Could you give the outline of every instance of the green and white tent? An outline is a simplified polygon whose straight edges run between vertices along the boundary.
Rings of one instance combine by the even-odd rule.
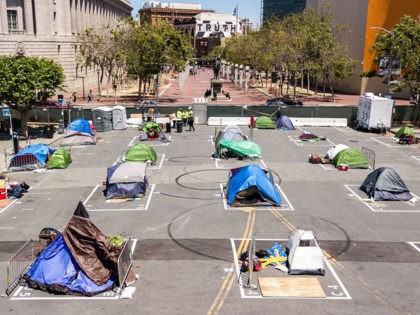
[[[413,136],[414,134],[413,130],[409,127],[408,126],[404,126],[400,128],[395,135],[397,139],[398,138],[399,138],[404,135],[407,136]]]
[[[259,129],[274,129],[276,128],[276,124],[270,117],[264,116],[259,116],[255,121],[255,127]]]
[[[225,149],[228,151],[226,153],[221,153],[224,154],[228,157],[238,157],[257,158],[261,158],[262,149],[259,145],[251,141],[244,140],[242,141],[235,141],[223,140],[219,142],[222,150]]]
[[[350,148],[341,151],[337,153],[333,160],[333,164],[337,167],[338,167],[342,164],[346,164],[350,169],[354,169],[358,168],[363,169],[367,169],[368,167],[368,162],[364,154],[360,151],[356,149]]]
[[[128,149],[127,153],[126,153],[124,161],[126,162],[130,161],[131,162],[137,162],[152,163],[152,164],[156,162],[157,158],[156,152],[154,150],[151,146],[147,144],[140,143],[135,145]]]
[[[67,168],[68,166],[72,161],[71,155],[70,154],[67,149],[63,148],[58,148],[53,154],[48,162],[47,167],[49,169],[56,169],[56,168],[60,169]]]

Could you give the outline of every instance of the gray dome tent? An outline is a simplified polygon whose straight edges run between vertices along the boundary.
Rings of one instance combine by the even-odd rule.
[[[407,187],[399,175],[394,169],[387,167],[381,167],[371,172],[366,178],[360,187],[360,190],[364,191],[367,194],[369,198],[373,198],[375,200],[409,200],[413,198]]]

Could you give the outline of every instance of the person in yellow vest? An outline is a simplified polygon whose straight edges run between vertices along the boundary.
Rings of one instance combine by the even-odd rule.
[[[189,107],[187,113],[188,117],[187,120],[189,128],[189,131],[195,131],[194,122],[194,113],[192,107]]]
[[[181,115],[183,123],[184,126],[188,125],[187,124],[188,113],[187,110],[183,109],[185,110],[182,110],[182,114]]]

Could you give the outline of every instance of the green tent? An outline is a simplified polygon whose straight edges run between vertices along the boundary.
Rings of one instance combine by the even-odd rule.
[[[402,127],[398,130],[398,131],[395,136],[398,138],[399,138],[403,135],[409,136],[413,136],[414,134],[413,130],[409,127],[408,126],[404,126]]]
[[[227,154],[231,157],[242,157],[259,158],[261,157],[262,147],[257,144],[251,141],[244,140],[242,141],[237,141],[221,140],[220,143],[220,147],[226,149],[231,154]]]
[[[259,116],[255,121],[255,127],[259,129],[275,129],[275,122],[270,118],[266,116]]]
[[[348,148],[343,150],[336,154],[336,155],[333,160],[333,164],[337,167],[338,167],[342,164],[346,164],[350,168],[358,168],[367,169],[368,167],[368,162],[366,158],[361,151],[352,148]]]
[[[147,122],[143,124],[141,128],[142,128],[143,131],[147,133],[153,130],[154,131],[158,134],[162,129],[159,124],[158,124],[154,122]]]
[[[49,169],[62,168],[66,168],[72,161],[72,159],[70,153],[64,148],[58,148],[53,154],[48,162],[47,167]]]
[[[135,145],[128,149],[126,156],[124,161],[139,162],[148,162],[152,163],[156,162],[157,158],[156,152],[154,150],[150,145],[140,143]]]

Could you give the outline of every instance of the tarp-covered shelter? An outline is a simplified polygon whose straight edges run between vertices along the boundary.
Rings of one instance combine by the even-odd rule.
[[[133,146],[128,149],[125,155],[124,161],[127,162],[141,162],[148,163],[152,164],[156,162],[157,159],[157,155],[155,151],[151,146],[147,144],[140,143]]]
[[[284,115],[283,115],[281,116],[280,116],[276,123],[276,129],[291,130],[295,130],[293,123],[289,117]]]
[[[141,141],[160,141],[164,142],[168,141],[168,140],[162,129],[162,127],[158,124],[157,123],[148,121],[148,122],[143,123],[143,124],[140,128],[145,133],[141,135],[139,139]]]
[[[293,235],[289,236],[287,247],[289,271],[289,274],[296,275],[302,274],[325,275],[325,257],[321,249],[318,245],[317,241],[312,231],[308,230],[302,230],[298,229]]]
[[[330,159],[328,160],[333,160],[336,155],[343,150],[350,148],[347,145],[343,144],[338,144],[328,150],[326,153],[326,158]]]
[[[227,157],[250,158],[252,159],[261,157],[262,147],[255,143],[251,141],[246,140],[240,141],[235,141],[221,140],[220,145],[221,157]]]
[[[255,121],[255,128],[262,129],[274,129],[276,128],[276,124],[270,117],[264,116],[259,116]]]
[[[220,141],[224,140],[229,141],[242,141],[247,139],[247,138],[242,132],[240,128],[236,125],[228,125],[223,131],[219,131],[216,137],[215,142],[215,151],[213,155],[213,157],[221,157],[221,152]]]
[[[338,167],[342,164],[344,164],[348,166],[348,168],[353,169],[359,168],[362,169],[367,169],[368,167],[368,161],[365,156],[362,152],[356,149],[352,148],[348,148],[341,151],[337,153],[333,160],[333,164],[337,167]]]
[[[107,169],[106,187],[103,193],[106,199],[117,198],[132,198],[143,197],[146,191],[148,183],[146,176],[146,163],[130,162],[123,162],[125,163],[115,164]]]
[[[113,109],[109,107],[105,106],[99,106],[101,107],[93,108],[92,111],[92,121],[96,131],[101,132],[112,130],[113,126],[112,119],[113,113]]]
[[[117,105],[112,108],[112,119],[113,129],[116,130],[122,130],[127,128],[127,120],[126,107],[119,105]]]
[[[66,168],[72,161],[72,159],[70,153],[64,148],[58,148],[53,154],[48,162],[47,167],[47,168],[51,169],[60,168]]]
[[[86,120],[81,118],[78,118],[74,120],[68,125],[67,130],[68,131],[76,132],[87,133],[93,136],[97,136],[96,135],[94,131],[91,127],[90,123]]]
[[[96,145],[96,136],[91,135],[90,133],[78,132],[67,132],[65,136],[63,138],[60,144],[61,147],[77,145]]]
[[[387,167],[382,167],[373,171],[369,174],[361,185],[359,189],[367,194],[369,198],[373,198],[375,200],[409,200],[413,198],[413,197],[409,190],[397,172],[393,168]]]
[[[251,164],[239,168],[231,169],[229,175],[229,179],[226,188],[226,197],[229,205],[237,206],[264,205],[281,206],[282,199],[274,184],[273,178],[270,171],[261,169],[258,165]]]
[[[119,278],[126,282],[135,281],[135,274],[129,270],[127,278],[119,276],[118,259],[123,247],[119,246],[112,246],[105,235],[92,223],[84,205],[80,202],[69,222],[60,236],[56,237],[48,247],[42,251],[23,278],[31,288],[58,294],[67,294],[91,296],[114,288],[119,285]]]
[[[35,145],[29,145],[20,151],[16,154],[10,159],[9,170],[13,171],[15,170],[34,169],[40,167],[44,167],[53,153],[54,153],[56,149],[50,147],[44,144],[40,143]]]

